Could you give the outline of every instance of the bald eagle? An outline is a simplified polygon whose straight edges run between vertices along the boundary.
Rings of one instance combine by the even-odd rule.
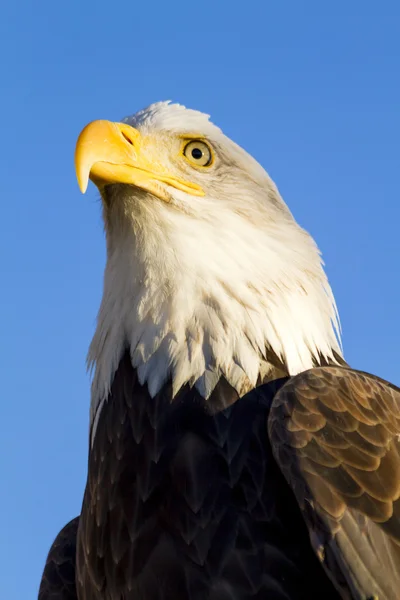
[[[154,104],[122,122],[94,121],[78,137],[75,159],[78,182],[83,193],[91,179],[101,193],[107,248],[103,298],[87,360],[93,369],[87,482],[80,515],[61,531],[50,550],[41,581],[39,600],[271,600],[400,599],[400,390],[383,379],[349,368],[342,355],[336,306],[315,242],[296,222],[272,181],[258,162],[227,137],[202,113],[166,102]]]

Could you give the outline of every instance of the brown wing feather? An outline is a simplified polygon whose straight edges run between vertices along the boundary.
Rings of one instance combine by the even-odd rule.
[[[78,600],[75,582],[76,541],[79,518],[78,516],[67,524],[60,532],[57,536],[50,549],[46,562],[40,585],[38,600]]]
[[[275,397],[269,419],[269,433],[275,457],[294,492],[308,527],[312,545],[343,598],[378,598],[382,600],[399,600],[400,593],[400,390],[383,380],[368,374],[341,367],[325,367],[309,370],[289,380]]]

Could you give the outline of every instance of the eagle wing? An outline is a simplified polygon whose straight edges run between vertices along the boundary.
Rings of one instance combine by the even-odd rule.
[[[325,569],[344,599],[360,599],[399,600],[400,593],[400,389],[377,377],[348,368],[334,367],[322,367],[307,371],[290,379],[275,396],[269,417],[268,428],[274,455],[296,497],[308,527],[311,543]]]
[[[46,562],[40,585],[38,600],[77,600],[77,595],[75,579],[76,540],[79,520],[78,516],[67,524],[59,533],[51,546]]]

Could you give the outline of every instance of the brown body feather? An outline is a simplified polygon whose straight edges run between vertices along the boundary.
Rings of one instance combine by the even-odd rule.
[[[365,600],[376,595],[381,600],[394,600],[400,597],[399,518],[400,461],[398,451],[400,392],[395,387],[369,375],[338,367],[317,368],[293,378],[266,383],[239,400],[230,386],[221,385],[207,404],[192,390],[185,388],[172,403],[169,385],[153,399],[139,382],[127,354],[119,365],[110,396],[100,418],[89,460],[88,480],[79,524],[76,567],[77,595],[78,600],[194,600],[206,598],[210,600],[303,600],[312,598]],[[74,596],[41,595],[40,600],[68,600]]]

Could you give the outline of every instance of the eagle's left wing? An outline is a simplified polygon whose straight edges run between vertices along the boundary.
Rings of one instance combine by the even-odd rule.
[[[320,367],[305,372],[290,379],[279,391],[274,399],[269,418],[269,435],[275,457],[295,495],[309,530],[310,540],[318,557],[344,599],[359,599],[400,600],[400,389],[372,375],[340,367]]]
[[[60,532],[57,536],[50,549],[46,562],[40,585],[38,600],[77,600],[77,594],[75,580],[76,540],[79,520],[78,516],[67,524]]]

